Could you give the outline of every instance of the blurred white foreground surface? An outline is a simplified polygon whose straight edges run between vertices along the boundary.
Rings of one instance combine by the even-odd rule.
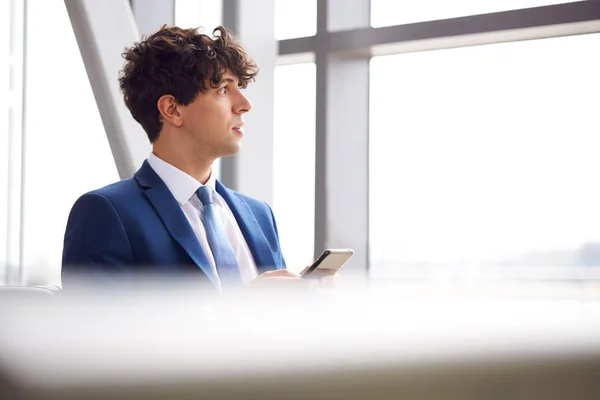
[[[190,286],[174,285],[155,290],[117,291],[67,296],[60,294],[42,301],[2,301],[0,309],[0,391],[2,399],[131,398],[259,398],[263,399],[304,398],[517,399],[551,399],[600,398],[600,302],[595,293],[543,300],[484,291],[466,294],[413,291],[406,285],[343,287],[311,293],[278,292],[246,293],[218,298],[201,297]]]

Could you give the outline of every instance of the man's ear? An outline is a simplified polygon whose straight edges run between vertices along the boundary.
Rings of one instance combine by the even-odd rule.
[[[160,113],[163,119],[163,121],[169,123],[174,126],[179,127],[183,124],[183,120],[180,108],[181,106],[172,95],[167,94],[160,97],[157,102],[157,106]]]

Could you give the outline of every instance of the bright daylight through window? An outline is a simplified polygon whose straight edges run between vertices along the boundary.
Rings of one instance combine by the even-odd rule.
[[[504,266],[541,267],[600,266],[600,187],[596,184],[600,161],[597,153],[600,143],[596,95],[600,90],[597,72],[600,68],[600,57],[594,49],[600,47],[600,34],[582,35],[378,57],[371,61],[370,176],[370,221],[371,267],[374,273],[388,275],[410,266]]]

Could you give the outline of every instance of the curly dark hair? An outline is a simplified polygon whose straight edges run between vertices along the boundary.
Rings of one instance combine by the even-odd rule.
[[[173,95],[179,104],[186,105],[193,101],[200,92],[204,93],[208,90],[207,81],[213,89],[217,87],[227,69],[238,77],[240,86],[245,88],[249,82],[254,79],[258,71],[256,64],[246,53],[237,40],[226,28],[219,26],[213,30],[212,37],[201,33],[196,29],[185,29],[164,25],[160,30],[136,43],[130,48],[126,48],[122,55],[125,60],[124,67],[120,72],[119,83],[126,104],[135,120],[139,122],[146,132],[151,143],[157,140],[163,125],[163,121],[157,107],[157,102],[160,97],[167,94]]]

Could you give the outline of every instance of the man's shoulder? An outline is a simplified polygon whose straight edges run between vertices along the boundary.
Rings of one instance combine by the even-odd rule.
[[[266,202],[252,197],[231,189],[227,189],[233,194],[233,196],[244,201],[249,206],[253,209],[268,210],[270,210],[270,206]]]
[[[116,182],[94,190],[88,192],[82,195],[81,198],[100,197],[104,198],[112,202],[118,202],[121,200],[129,198],[141,192],[140,188],[134,178],[131,178]]]

